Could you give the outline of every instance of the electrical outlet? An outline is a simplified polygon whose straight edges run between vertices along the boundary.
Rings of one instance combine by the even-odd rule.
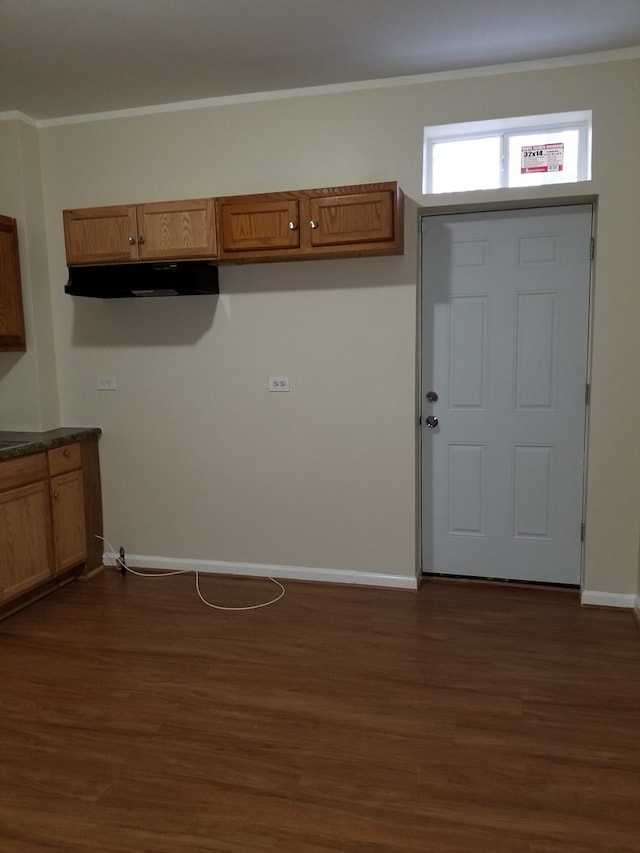
[[[290,391],[290,382],[289,377],[269,377],[269,392],[286,392]]]
[[[117,386],[115,376],[99,376],[97,379],[97,386],[98,390],[116,390]]]

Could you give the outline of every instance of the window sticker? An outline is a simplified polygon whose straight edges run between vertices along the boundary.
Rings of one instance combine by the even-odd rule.
[[[558,172],[563,170],[564,148],[564,143],[549,143],[551,144],[521,146],[521,174],[552,172]]]

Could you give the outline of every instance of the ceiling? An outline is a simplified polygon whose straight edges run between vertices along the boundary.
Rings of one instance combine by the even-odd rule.
[[[42,119],[220,97],[430,73],[640,46],[640,0],[382,0],[0,0],[0,113],[17,110],[33,118]]]

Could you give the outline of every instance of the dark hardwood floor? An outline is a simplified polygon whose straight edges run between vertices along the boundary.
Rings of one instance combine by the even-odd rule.
[[[271,608],[240,613],[209,610],[195,598],[192,576],[148,580],[109,571],[87,581],[74,582],[0,624],[0,849],[5,853],[37,851],[223,851],[227,853],[412,853],[485,852],[637,853],[640,848],[640,632],[630,613],[580,608],[575,592],[437,581],[427,582],[418,593],[286,582],[287,596]],[[271,598],[274,588],[262,580],[204,577],[201,588],[210,599],[233,606]]]

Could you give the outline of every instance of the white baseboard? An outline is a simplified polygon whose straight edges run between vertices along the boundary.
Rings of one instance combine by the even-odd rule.
[[[637,618],[639,623],[640,623],[640,594],[635,596],[634,609],[636,617]]]
[[[359,585],[400,589],[417,590],[418,586],[417,578],[390,574],[304,567],[275,565],[172,558],[135,554],[126,554],[126,563],[132,568],[187,571],[218,574],[260,577],[271,577],[282,579]],[[103,553],[104,566],[116,566],[116,553]]]
[[[622,608],[632,610],[638,607],[638,602],[640,597],[632,594],[619,594],[587,590],[582,590],[581,601],[582,605]]]

